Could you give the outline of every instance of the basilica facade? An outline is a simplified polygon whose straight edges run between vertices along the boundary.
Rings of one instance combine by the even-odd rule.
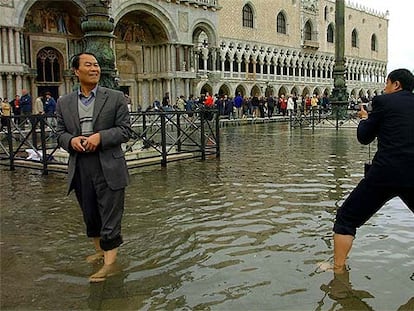
[[[239,92],[244,95],[321,94],[330,94],[333,87],[333,72],[335,61],[335,0],[109,0],[41,0],[0,0],[1,17],[0,24],[0,97],[12,98],[26,88],[34,97],[49,90],[56,98],[72,90],[77,81],[70,68],[70,57],[85,49],[85,28],[83,24],[88,15],[88,8],[95,6],[105,6],[114,28],[103,30],[110,32],[110,47],[115,57],[115,78],[121,90],[130,95],[134,110],[139,106],[144,109],[168,92],[173,102],[177,96],[197,96],[203,92],[232,96]],[[355,96],[371,96],[382,91],[387,71],[387,44],[388,14],[346,2],[345,15],[345,50],[346,82],[349,93]]]

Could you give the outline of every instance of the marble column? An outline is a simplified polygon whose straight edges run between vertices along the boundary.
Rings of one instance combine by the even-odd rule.
[[[11,65],[16,63],[15,53],[16,53],[14,41],[14,33],[13,29],[9,28],[8,31],[9,49],[9,57]]]
[[[13,88],[13,76],[10,74],[8,74],[7,77],[7,96],[10,100],[15,98],[16,93]]]
[[[8,41],[7,28],[2,28],[2,41],[3,63],[5,64],[9,64],[9,46]]]
[[[15,30],[15,42],[16,60],[16,64],[20,64],[22,63],[21,48],[21,43],[20,39],[21,35],[20,31]]]

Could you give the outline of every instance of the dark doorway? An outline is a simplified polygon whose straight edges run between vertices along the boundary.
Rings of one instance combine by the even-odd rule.
[[[50,92],[52,96],[56,101],[59,97],[58,86],[38,86],[38,96],[45,96],[43,95],[47,92]]]

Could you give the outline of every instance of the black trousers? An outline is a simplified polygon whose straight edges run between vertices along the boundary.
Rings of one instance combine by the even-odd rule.
[[[115,248],[122,244],[121,227],[121,222],[124,209],[125,188],[115,191],[109,188],[104,178],[99,158],[99,153],[94,153],[86,153],[78,155],[75,175],[73,184],[76,196],[83,214],[84,221],[86,225],[87,236],[95,238],[100,236],[100,245],[103,250],[107,251]]]
[[[336,219],[333,230],[335,233],[355,236],[356,230],[372,217],[386,202],[393,198],[398,196],[407,205],[410,210],[414,212],[414,187],[398,187],[380,186],[373,183],[364,178],[350,194],[341,207],[337,211]]]

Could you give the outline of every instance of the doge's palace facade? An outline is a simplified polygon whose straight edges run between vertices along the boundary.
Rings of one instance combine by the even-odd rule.
[[[330,93],[333,83],[335,28],[335,1],[331,0],[114,0],[56,0],[52,1],[20,0],[0,0],[1,19],[0,24],[0,97],[12,98],[25,87],[35,96],[49,90],[56,97],[71,91],[76,81],[70,69],[70,57],[84,49],[85,41],[82,23],[88,13],[86,2],[107,6],[114,26],[111,47],[115,55],[115,64],[120,88],[131,96],[135,109],[139,105],[144,109],[156,99],[160,100],[165,92],[169,92],[172,100],[181,95],[187,97],[191,94],[198,95],[203,92],[232,95],[240,92],[245,95],[270,93],[276,95],[294,93],[299,95]],[[381,92],[386,74],[388,14],[346,3],[345,42],[346,74],[348,91],[356,96],[371,95]]]

